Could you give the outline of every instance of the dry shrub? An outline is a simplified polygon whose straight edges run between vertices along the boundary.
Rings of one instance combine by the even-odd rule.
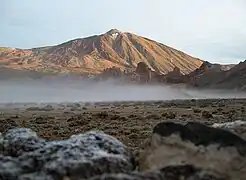
[[[202,110],[194,108],[193,111],[195,113],[201,113]]]
[[[164,112],[163,114],[162,112],[162,117],[164,117],[168,119],[174,119],[176,117],[176,113],[172,112]]]
[[[206,111],[203,111],[202,113],[202,117],[205,118],[213,118],[213,116],[210,112]]]

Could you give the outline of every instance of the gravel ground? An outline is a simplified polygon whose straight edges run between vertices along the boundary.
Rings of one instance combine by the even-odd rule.
[[[191,100],[157,101],[135,102],[111,102],[89,103],[54,103],[46,104],[24,103],[0,104],[0,132],[4,132],[10,128],[15,127],[25,127],[30,128],[37,132],[39,136],[49,139],[64,139],[69,137],[74,134],[81,133],[91,130],[101,130],[110,135],[114,136],[137,152],[138,150],[142,148],[145,141],[150,135],[155,125],[160,122],[170,120],[178,122],[197,121],[209,124],[234,121],[239,120],[246,121],[246,114],[245,110],[246,106],[246,99],[216,99],[196,100]],[[246,138],[246,133],[245,129],[239,129],[237,133]]]

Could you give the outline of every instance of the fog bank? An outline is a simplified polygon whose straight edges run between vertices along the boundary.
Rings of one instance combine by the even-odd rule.
[[[246,93],[242,93],[230,91],[216,90],[199,90],[168,86],[169,85],[137,85],[121,84],[121,85],[116,82],[111,81],[99,82],[76,81],[72,80],[60,81],[34,81],[28,80],[30,81],[4,81],[0,82],[0,103],[19,102],[35,102],[39,103],[44,102],[46,103],[51,102],[76,102],[80,101],[82,102],[115,101],[136,101],[159,100],[189,99],[221,98],[246,98]]]

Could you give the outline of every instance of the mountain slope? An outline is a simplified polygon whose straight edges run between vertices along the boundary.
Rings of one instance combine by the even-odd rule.
[[[246,89],[246,61],[245,61],[235,65],[229,65],[219,68],[219,65],[215,65],[215,67],[206,68],[208,67],[206,65],[202,66],[197,70],[189,74],[188,76],[193,77],[194,77],[191,82],[193,84],[197,86],[198,87],[205,88],[209,88],[230,89]]]
[[[216,85],[214,82],[213,87],[220,88],[232,88],[237,89],[246,90],[246,61],[243,62],[241,62],[232,68],[228,71],[225,71],[223,77],[222,75],[220,76],[224,78],[222,78],[217,80]]]
[[[188,55],[182,52],[152,40],[133,34],[119,31],[115,29],[113,29],[104,34],[72,40],[56,46],[37,48],[24,50],[20,49],[4,48],[0,48],[0,65],[10,68],[17,69],[24,69],[49,72],[72,72],[96,74],[101,72],[105,69],[115,66],[121,69],[137,67],[135,66],[140,62],[145,62],[153,70],[159,73],[167,73],[173,70],[174,67],[178,67],[184,75],[198,68],[203,62],[199,59]]]

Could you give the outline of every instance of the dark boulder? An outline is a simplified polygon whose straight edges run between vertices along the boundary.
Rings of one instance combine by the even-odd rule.
[[[235,134],[228,131],[224,129],[211,127],[197,122],[188,122],[187,124],[183,125],[178,123],[170,122],[164,122],[157,124],[154,128],[153,133],[155,133],[165,137],[169,136],[172,134],[179,134],[182,140],[186,141],[190,141],[196,145],[196,146],[200,145],[207,146],[213,144],[219,144],[220,147],[227,147],[232,146],[236,148],[239,152],[240,154],[245,156],[246,154],[246,141]]]

